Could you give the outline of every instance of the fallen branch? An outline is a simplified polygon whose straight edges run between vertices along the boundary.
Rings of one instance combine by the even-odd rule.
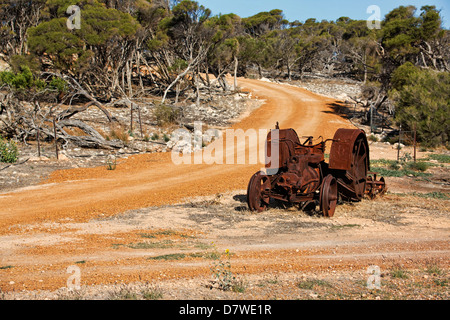
[[[102,135],[98,133],[95,129],[79,120],[63,120],[65,121],[60,121],[56,124],[57,126],[63,134],[63,138],[70,141],[76,145],[80,147],[89,148],[94,148],[111,149],[115,148],[119,149],[124,147],[124,144],[119,140],[107,141],[109,140],[104,139]],[[73,136],[68,134],[64,131],[63,127],[75,127],[80,129],[89,136]]]

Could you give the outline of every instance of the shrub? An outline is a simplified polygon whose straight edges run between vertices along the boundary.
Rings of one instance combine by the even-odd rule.
[[[161,126],[167,124],[175,123],[179,115],[179,110],[175,108],[162,104],[158,104],[160,105],[157,105],[154,111],[154,115],[156,119],[158,125]]]
[[[424,172],[428,170],[429,166],[429,164],[425,162],[409,162],[407,166],[407,168],[412,170]]]
[[[28,67],[23,67],[22,72],[14,74],[13,72],[7,71],[0,72],[0,84],[5,84],[15,88],[16,89],[26,89],[32,87],[34,83],[33,79],[33,75],[31,71]]]
[[[170,140],[170,136],[169,136],[166,134],[164,134],[164,140],[165,142],[169,142]]]
[[[9,141],[5,139],[0,136],[0,162],[10,163],[14,163],[17,162],[18,158],[18,149],[17,144],[13,141],[11,140]]]
[[[54,77],[47,83],[46,81],[40,79],[33,76],[33,74],[28,66],[22,66],[20,72],[15,73],[10,71],[6,71],[0,72],[0,85],[7,85],[16,90],[20,91],[24,91],[30,89],[39,92],[43,91],[47,88],[58,92],[59,93],[64,93],[68,91],[68,86],[66,82],[60,78]]]

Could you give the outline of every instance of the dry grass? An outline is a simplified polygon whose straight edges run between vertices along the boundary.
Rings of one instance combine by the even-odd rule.
[[[130,135],[129,134],[128,130],[121,126],[116,126],[112,128],[109,135],[108,135],[106,139],[109,140],[116,140],[116,139],[120,140],[126,144],[128,143]]]

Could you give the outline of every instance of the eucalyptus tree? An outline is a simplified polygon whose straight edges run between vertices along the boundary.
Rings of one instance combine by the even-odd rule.
[[[28,31],[29,36],[28,43],[30,53],[38,57],[47,71],[70,75],[94,94],[103,96],[104,99],[110,99],[113,95],[122,93],[124,89],[120,87],[119,82],[120,73],[126,66],[130,57],[136,49],[136,35],[141,25],[129,14],[115,9],[105,7],[102,3],[95,0],[78,1],[77,5],[81,7],[82,17],[80,28],[71,30],[67,27],[67,17],[66,13],[71,1],[61,0],[50,0],[48,6],[49,18],[35,27],[31,27]]]

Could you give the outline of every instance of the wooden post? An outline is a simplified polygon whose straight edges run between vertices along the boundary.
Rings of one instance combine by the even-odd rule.
[[[130,102],[131,115],[130,124],[130,134],[132,134],[133,130],[133,104],[134,103]]]
[[[40,139],[40,130],[38,126],[37,129],[37,140],[38,154],[39,159],[41,156]]]
[[[53,117],[54,136],[55,145],[56,159],[59,160],[59,155],[57,141],[57,137],[56,124],[55,117]]]
[[[370,133],[374,132],[373,131],[373,107],[371,104],[370,109]]]
[[[417,146],[416,148],[417,142],[417,124],[414,124],[414,162],[416,162],[416,152]]]
[[[397,162],[399,162],[400,156],[400,146],[401,142],[402,128],[400,124],[400,126],[399,136],[397,155]]]
[[[141,114],[140,105],[138,108],[138,116],[139,124],[140,128],[141,138],[143,138],[143,131],[142,127]]]

